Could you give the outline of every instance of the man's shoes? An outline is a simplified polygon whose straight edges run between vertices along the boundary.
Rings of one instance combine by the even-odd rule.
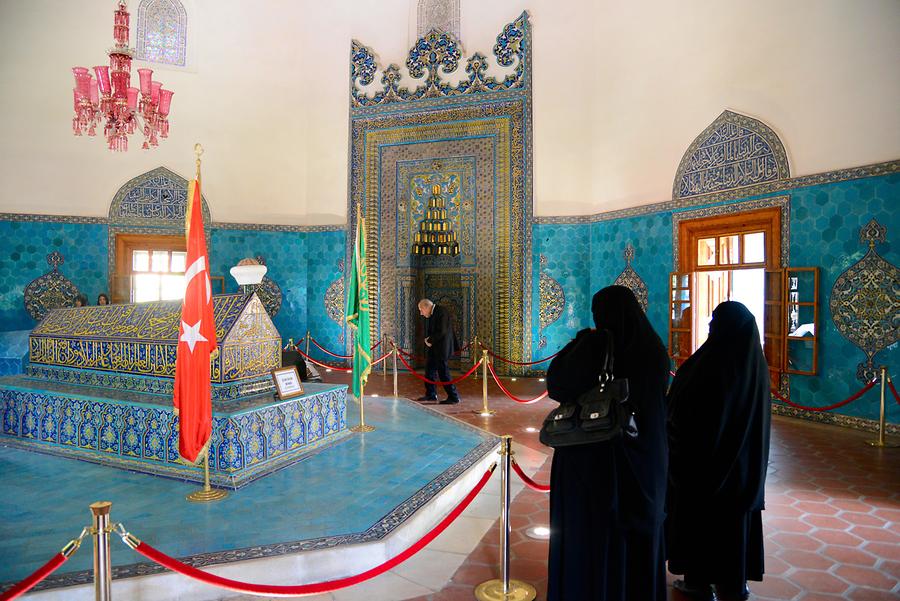
[[[445,405],[454,404],[458,404],[460,400],[459,398],[448,398],[439,402],[439,404]]]
[[[415,399],[418,402],[433,402],[437,401],[437,398],[435,397],[422,396]]]
[[[682,579],[678,579],[673,582],[673,588],[680,593],[698,601],[717,601],[717,596],[710,585],[703,585],[699,586],[689,585]]]
[[[750,596],[750,590],[748,586],[745,582],[741,590],[731,590],[716,586],[717,596],[720,601],[747,601]]]

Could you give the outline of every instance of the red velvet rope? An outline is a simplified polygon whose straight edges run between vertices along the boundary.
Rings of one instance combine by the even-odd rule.
[[[781,401],[793,407],[806,410],[817,412],[832,410],[848,404],[858,399],[875,385],[878,379],[873,379],[856,393],[844,400],[825,407],[810,407],[797,404],[792,402],[773,389],[771,391],[772,395]]]
[[[69,558],[61,552],[55,555],[45,564],[30,575],[0,595],[0,601],[8,601],[17,598],[27,592],[33,587],[51,574]]]
[[[481,364],[481,360],[476,364],[466,373],[448,382],[437,381],[431,380],[415,372],[413,367],[412,367],[407,363],[402,354],[397,355],[403,364],[409,371],[411,373],[419,379],[430,384],[447,386],[455,384],[463,380],[473,374]]]
[[[900,395],[897,390],[894,386],[892,379],[888,376],[887,382],[888,386],[890,389],[898,404],[900,404]]]
[[[353,355],[342,355],[334,353],[323,347],[311,336],[309,338],[313,345],[323,352],[327,354],[336,358],[345,359],[352,359]],[[373,349],[376,347],[372,347]]]
[[[500,381],[495,372],[492,363],[488,362],[488,366],[494,380],[507,397],[521,404],[531,404],[541,400],[548,396],[548,391],[544,391],[541,395],[532,399],[521,399],[511,394],[503,385]]]
[[[346,372],[348,373],[354,370],[351,368],[346,368],[334,365],[332,365],[320,362],[314,359],[298,348],[295,350],[301,355],[314,364],[319,366],[341,372]]]
[[[481,346],[484,350],[488,350],[489,355],[493,358],[507,364],[522,366],[528,366],[543,363],[552,359],[558,355],[560,351],[557,352],[543,359],[537,361],[527,362],[517,362],[506,359],[497,355],[492,351],[482,344]]]
[[[531,479],[521,468],[514,459],[511,462],[513,469],[524,483],[528,487],[538,492],[547,493],[550,491],[550,485],[546,485],[538,483]]]
[[[179,561],[163,553],[144,542],[140,542],[134,550],[162,566],[184,575],[218,587],[245,593],[284,597],[325,593],[348,587],[375,577],[395,567],[425,547],[448,527],[465,509],[483,488],[491,476],[496,466],[492,464],[472,490],[441,522],[409,548],[393,558],[373,568],[357,575],[324,582],[299,585],[266,585],[249,583],[225,578],[205,572]]]
[[[392,351],[389,351],[374,361],[372,364],[373,367],[383,361],[392,354]]]
[[[426,357],[415,355],[399,347],[396,347],[400,356],[405,356],[420,361],[424,361]]]

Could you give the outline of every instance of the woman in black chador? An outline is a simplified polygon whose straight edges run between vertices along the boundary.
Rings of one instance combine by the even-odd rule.
[[[761,517],[769,449],[770,420],[769,375],[754,317],[742,303],[727,301],[714,309],[707,341],[679,368],[669,393],[670,482],[667,533],[669,571],[686,576],[675,583],[675,588],[698,598],[712,598],[712,584],[720,599],[748,599],[747,580],[762,581],[764,556]]]
[[[552,462],[550,503],[551,536],[549,556],[548,601],[660,601],[666,599],[663,529],[667,460],[664,399],[669,363],[665,349],[630,289],[612,285],[593,295],[592,312],[597,330],[581,330],[549,365],[547,377],[549,396],[561,402],[572,401],[597,383],[606,346],[604,329],[612,334],[615,378],[628,378],[637,436],[623,435],[610,441],[555,449]]]

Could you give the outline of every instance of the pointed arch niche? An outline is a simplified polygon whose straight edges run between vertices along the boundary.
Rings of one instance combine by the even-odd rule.
[[[122,289],[123,275],[122,271],[125,249],[139,241],[153,244],[152,248],[165,248],[176,236],[184,241],[188,181],[165,167],[159,167],[134,178],[120,188],[111,201],[108,216],[108,255],[109,290],[115,302],[125,302],[129,300]],[[206,197],[201,197],[203,221],[208,246],[211,219]]]
[[[709,194],[735,190],[790,178],[789,165],[785,149],[778,135],[761,121],[725,109],[692,143],[684,154],[677,171],[673,187],[673,201]]]

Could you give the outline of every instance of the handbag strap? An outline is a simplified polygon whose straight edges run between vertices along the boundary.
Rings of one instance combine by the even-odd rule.
[[[606,340],[605,349],[605,354],[601,373],[599,377],[600,382],[604,384],[609,381],[613,380],[613,374],[614,358],[613,354],[614,350],[612,333],[608,329],[604,329],[603,332]]]

